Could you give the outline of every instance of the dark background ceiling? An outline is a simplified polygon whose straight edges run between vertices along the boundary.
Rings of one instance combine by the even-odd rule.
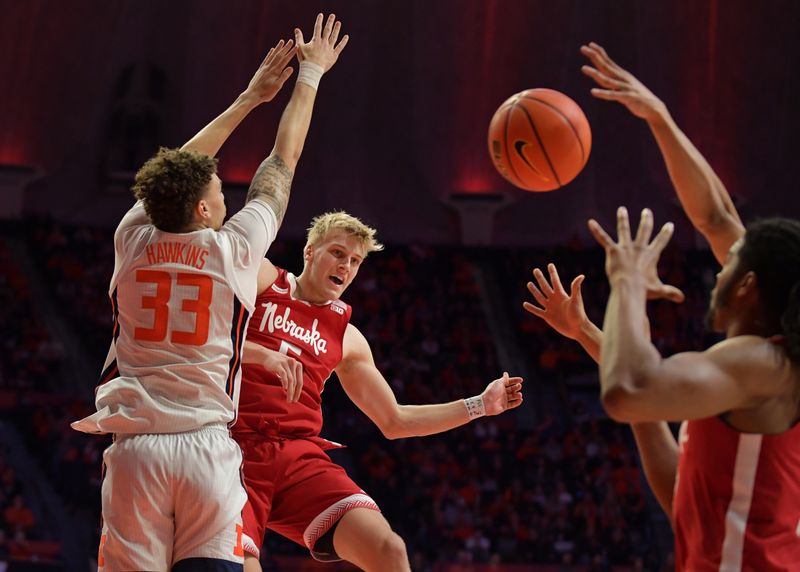
[[[672,197],[666,174],[647,127],[618,105],[592,99],[591,81],[580,73],[579,45],[594,39],[664,99],[678,121],[714,165],[747,218],[779,213],[800,217],[793,151],[800,122],[797,36],[800,25],[800,2],[785,0],[369,0],[93,1],[1,0],[0,39],[0,164],[35,166],[41,171],[25,195],[25,211],[51,214],[66,221],[114,225],[130,203],[125,180],[112,174],[137,167],[158,145],[178,146],[229,104],[244,87],[268,48],[298,25],[309,33],[317,11],[336,11],[352,40],[337,65],[322,81],[310,135],[297,175],[284,235],[299,236],[310,217],[325,209],[344,208],[368,219],[388,241],[459,242],[458,218],[440,199],[459,192],[502,192],[511,202],[496,215],[492,240],[499,244],[554,243],[583,231],[589,215],[609,221],[617,204],[654,207],[657,219],[676,219],[681,241],[693,240]],[[512,93],[531,87],[549,87],[565,92],[583,107],[593,128],[593,153],[583,173],[570,185],[554,193],[536,194],[515,190],[493,171],[486,149],[486,130],[494,109]],[[246,183],[272,144],[277,123],[290,88],[250,116],[221,152],[221,176],[230,188]]]

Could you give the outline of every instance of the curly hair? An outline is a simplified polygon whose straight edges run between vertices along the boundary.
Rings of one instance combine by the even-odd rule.
[[[200,199],[217,168],[217,160],[199,152],[179,149],[160,148],[157,154],[146,162],[137,172],[132,191],[137,200],[141,200],[146,212],[155,227],[163,231],[176,233],[182,232],[191,221],[193,208]]]

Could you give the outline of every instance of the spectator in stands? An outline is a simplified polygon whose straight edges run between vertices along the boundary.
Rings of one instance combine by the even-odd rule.
[[[17,494],[13,497],[11,505],[4,510],[4,519],[9,528],[15,531],[21,531],[26,532],[32,528],[35,523],[35,519],[31,510],[24,504],[24,500],[22,494]]]

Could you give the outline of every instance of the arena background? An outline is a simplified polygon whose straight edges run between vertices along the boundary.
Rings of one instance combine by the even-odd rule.
[[[298,272],[304,229],[313,214],[343,208],[376,226],[388,249],[370,258],[344,299],[355,306],[354,321],[372,342],[376,358],[402,403],[425,403],[473,395],[504,369],[526,377],[526,403],[517,411],[428,438],[388,441],[346,400],[333,379],[326,390],[326,435],[351,446],[336,457],[376,499],[409,547],[414,571],[669,570],[671,554],[670,528],[644,484],[630,431],[607,420],[597,400],[596,370],[577,347],[520,310],[531,267],[556,262],[566,280],[586,272],[585,295],[590,318],[601,321],[606,291],[601,253],[585,230],[587,217],[610,223],[617,205],[653,208],[657,222],[673,220],[678,229],[662,265],[666,277],[689,294],[683,306],[652,305],[653,335],[664,353],[704,347],[711,341],[701,323],[716,266],[675,200],[659,152],[645,124],[621,106],[591,98],[578,47],[593,39],[660,96],[724,181],[744,220],[771,215],[798,216],[795,141],[800,126],[797,31],[800,26],[800,4],[789,0],[561,0],[394,0],[181,2],[1,0],[0,35],[0,337],[0,570],[88,570],[93,564],[99,518],[100,454],[107,440],[74,434],[66,424],[86,412],[111,330],[106,291],[113,261],[112,230],[132,202],[129,189],[133,173],[159,145],[179,146],[228,105],[246,84],[269,47],[299,26],[309,32],[316,12],[336,12],[351,40],[338,64],[322,82],[286,220],[269,257]],[[512,189],[494,170],[486,154],[486,130],[493,111],[508,95],[533,86],[562,90],[582,106],[593,128],[593,151],[584,172],[565,188],[546,195]],[[270,147],[293,81],[247,119],[220,153],[220,170],[231,210],[240,207],[250,178]],[[304,551],[272,535],[265,551],[264,570],[316,570]]]

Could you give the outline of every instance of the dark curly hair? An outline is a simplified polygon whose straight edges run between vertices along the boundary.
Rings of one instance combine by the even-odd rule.
[[[756,277],[763,318],[771,335],[779,334],[785,337],[784,349],[787,356],[793,362],[800,363],[800,221],[783,218],[769,218],[756,221],[747,226],[744,241],[738,253],[739,260],[737,272],[740,276],[749,271],[753,271]]]
[[[192,211],[217,169],[217,160],[195,151],[165,148],[160,148],[157,154],[146,162],[137,172],[132,190],[135,197],[143,202],[145,210],[155,227],[163,231],[177,233],[183,231],[192,219]]]

